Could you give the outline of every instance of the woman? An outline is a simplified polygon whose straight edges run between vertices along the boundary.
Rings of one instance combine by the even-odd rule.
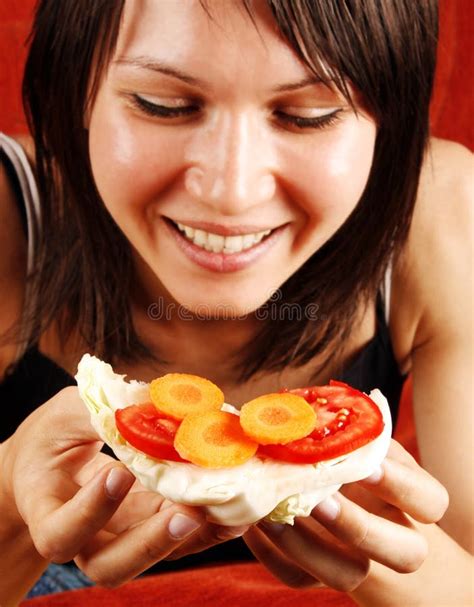
[[[11,165],[2,175],[2,236],[6,249],[0,272],[8,297],[1,302],[3,386],[10,427],[1,446],[1,560],[1,604],[15,604],[51,563],[73,559],[90,578],[104,585],[118,585],[165,558],[176,559],[240,535],[255,556],[284,583],[299,587],[322,583],[348,592],[361,605],[468,604],[471,563],[468,479],[457,472],[470,444],[468,417],[452,414],[452,407],[470,393],[469,297],[459,273],[469,255],[469,152],[454,144],[432,141],[426,153],[428,109],[434,68],[436,21],[435,3],[414,3],[267,2],[105,3],[40,1],[25,76],[25,96],[35,142],[35,166],[41,211],[26,205],[27,243],[23,233]],[[388,397],[395,417],[403,378],[412,372],[422,469],[395,441],[381,469],[372,478],[345,488],[291,528],[260,524],[249,529],[221,528],[205,522],[199,510],[169,503],[134,486],[132,475],[105,455],[74,388],[64,390],[84,352],[93,352],[114,364],[114,370],[145,381],[173,370],[207,376],[223,389],[228,401],[238,405],[262,393],[341,378],[364,390],[379,386]],[[11,140],[4,139],[5,166],[22,156]],[[302,313],[297,319],[284,313],[294,303]],[[275,303],[277,316],[260,313]],[[239,544],[226,557],[236,558]]]

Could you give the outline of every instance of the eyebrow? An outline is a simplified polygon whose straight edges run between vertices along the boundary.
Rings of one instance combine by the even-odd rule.
[[[137,57],[122,57],[114,61],[115,64],[124,65],[156,72],[173,77],[187,84],[201,88],[205,88],[210,86],[205,81],[190,75],[157,59],[145,56]],[[279,85],[273,88],[272,92],[278,93],[292,91],[309,86],[323,83],[322,79],[315,75],[311,75],[299,81]]]

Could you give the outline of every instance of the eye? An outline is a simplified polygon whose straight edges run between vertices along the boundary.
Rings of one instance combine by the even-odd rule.
[[[311,116],[311,115],[304,116],[295,114],[288,112],[293,108],[289,108],[284,111],[282,110],[275,110],[273,114],[279,122],[301,129],[320,129],[327,128],[335,124],[340,120],[343,109],[341,108],[336,108],[321,114]]]
[[[131,100],[133,105],[146,115],[155,117],[166,118],[173,118],[192,115],[200,111],[200,105],[197,103],[188,103],[169,105],[158,104],[147,99],[137,94],[131,94]]]

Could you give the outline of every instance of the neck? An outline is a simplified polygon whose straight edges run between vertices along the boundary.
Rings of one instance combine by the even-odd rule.
[[[190,312],[176,301],[151,272],[144,262],[137,264],[137,279],[132,299],[132,314],[136,330],[141,339],[158,358],[165,361],[165,372],[186,372],[204,376],[227,383],[236,376],[235,366],[239,362],[238,355],[242,348],[253,339],[259,328],[259,322],[254,315],[249,315],[244,319],[218,318],[204,318]]]

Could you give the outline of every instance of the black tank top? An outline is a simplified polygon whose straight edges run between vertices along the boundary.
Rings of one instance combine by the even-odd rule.
[[[63,388],[76,384],[74,378],[50,359],[41,353],[37,347],[32,347],[5,376],[0,385],[0,442],[8,438],[29,414]],[[405,377],[400,372],[392,348],[389,331],[385,317],[383,296],[379,293],[376,307],[377,327],[375,335],[341,371],[335,378],[367,393],[374,388],[379,388],[389,402],[394,428],[397,420],[401,391]],[[177,561],[164,561],[153,567],[153,571],[167,571],[216,562],[235,560],[247,560],[253,557],[241,538],[214,547],[197,555],[191,555]],[[25,208],[26,204],[17,170],[5,151],[0,150],[2,162],[12,183],[26,235],[28,235],[28,214]]]

